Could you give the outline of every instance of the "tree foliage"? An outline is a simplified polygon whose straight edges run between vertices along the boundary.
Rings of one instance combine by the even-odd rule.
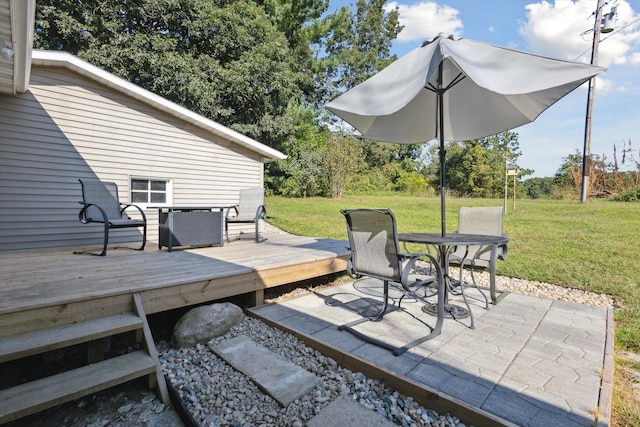
[[[330,188],[332,198],[341,198],[348,179],[355,175],[361,167],[359,160],[361,157],[361,148],[354,137],[339,136],[331,139],[327,147],[324,165]]]
[[[276,147],[292,130],[287,108],[290,102],[300,97],[302,75],[291,53],[286,36],[278,30],[262,8],[247,0],[220,1],[202,0],[138,0],[130,1],[106,0],[96,3],[67,0],[40,0],[37,5],[35,47],[65,50],[117,75],[202,115]]]
[[[454,195],[466,197],[500,197],[504,194],[505,184],[505,169],[506,163],[517,164],[517,160],[521,153],[517,133],[507,131],[499,134],[479,139],[459,142],[450,142],[446,144],[445,169],[445,180],[446,190]],[[439,146],[433,144],[426,153],[428,165],[429,181],[434,188],[440,188]],[[521,178],[532,173],[532,171],[519,168],[517,177]]]
[[[399,25],[397,9],[386,14],[384,7],[386,0],[357,0],[354,11],[345,6],[332,16],[327,25],[328,34],[316,51],[317,64],[316,77],[321,84],[313,101],[321,106],[344,91],[353,87],[380,71],[396,59],[391,53],[392,42],[403,28]]]

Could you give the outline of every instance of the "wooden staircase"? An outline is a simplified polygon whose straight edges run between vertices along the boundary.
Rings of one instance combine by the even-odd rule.
[[[170,405],[169,395],[150,330],[139,294],[133,294],[132,311],[127,313],[113,314],[103,317],[89,319],[56,327],[32,331],[0,338],[0,363],[6,362],[82,343],[89,343],[89,350],[97,340],[136,330],[138,339],[144,349],[101,361],[101,353],[93,356],[89,355],[89,360],[93,359],[100,360],[75,369],[15,386],[0,391],[0,425],[43,410],[105,389],[147,375],[149,387],[155,387],[159,396],[165,405]]]

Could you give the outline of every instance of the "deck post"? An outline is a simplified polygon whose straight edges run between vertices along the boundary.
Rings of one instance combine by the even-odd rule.
[[[264,304],[264,291],[265,290],[261,289],[255,291],[251,293],[251,305],[254,307],[259,306]]]

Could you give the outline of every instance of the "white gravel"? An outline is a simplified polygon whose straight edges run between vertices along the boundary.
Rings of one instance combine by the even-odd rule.
[[[449,414],[440,415],[435,411],[423,408],[410,397],[402,395],[376,380],[368,378],[361,373],[342,368],[333,360],[307,346],[292,335],[268,326],[259,320],[246,316],[243,321],[223,336],[212,340],[209,345],[240,335],[247,335],[254,341],[279,355],[313,373],[321,379],[321,383],[309,394],[281,408],[276,401],[264,394],[246,377],[233,369],[212,353],[208,345],[199,345],[195,348],[179,349],[170,348],[163,343],[159,347],[161,364],[171,383],[176,389],[195,420],[203,426],[282,426],[303,427],[315,415],[330,403],[341,396],[346,396],[399,425],[414,426],[465,427],[457,418]]]

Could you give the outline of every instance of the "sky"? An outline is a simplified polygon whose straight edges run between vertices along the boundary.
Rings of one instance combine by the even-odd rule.
[[[441,33],[448,34],[554,58],[590,63],[597,0],[550,0],[546,1],[496,0],[399,0],[386,2],[388,8],[398,8],[401,24],[404,28],[393,44],[393,52],[400,57]],[[614,144],[617,150],[618,164],[621,170],[636,170],[636,163],[627,155],[625,164],[621,164],[623,147],[631,145],[634,160],[640,163],[640,0],[605,0],[604,13],[609,13],[615,5],[617,14],[614,32],[601,35],[597,63],[609,69],[597,77],[593,99],[591,143],[591,154],[604,156],[607,162],[614,162]],[[534,170],[533,177],[553,177],[569,154],[583,154],[588,90],[585,84],[543,112],[535,121],[512,130],[517,133],[522,154],[518,160],[518,167]],[[331,0],[331,8],[348,5],[354,2],[343,0]]]

